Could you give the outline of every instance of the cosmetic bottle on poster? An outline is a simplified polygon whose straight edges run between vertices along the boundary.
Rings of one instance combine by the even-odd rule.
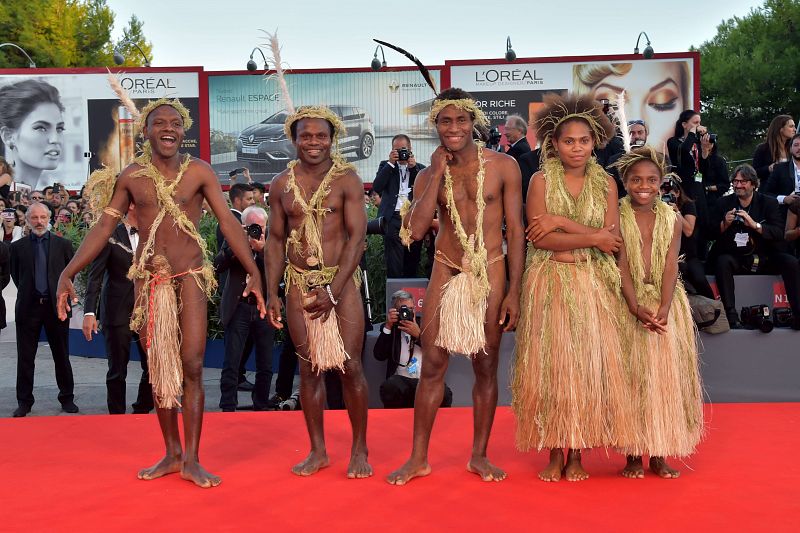
[[[134,157],[134,120],[131,114],[127,108],[123,106],[118,106],[118,127],[119,153],[120,171],[133,161]]]

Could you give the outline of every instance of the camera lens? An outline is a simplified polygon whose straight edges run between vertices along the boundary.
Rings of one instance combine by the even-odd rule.
[[[260,239],[262,235],[262,229],[261,225],[257,224],[250,224],[246,229],[248,236],[254,239]]]

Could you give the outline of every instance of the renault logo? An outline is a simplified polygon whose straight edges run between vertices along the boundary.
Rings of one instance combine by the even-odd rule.
[[[254,134],[252,134],[248,137],[248,141],[251,143],[255,142],[254,141],[254,137],[255,138]]]
[[[393,80],[389,83],[389,88],[392,93],[397,92],[400,87],[399,81]]]

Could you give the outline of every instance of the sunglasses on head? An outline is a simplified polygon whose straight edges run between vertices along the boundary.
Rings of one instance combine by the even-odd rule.
[[[640,119],[635,119],[637,120],[632,120],[628,121],[628,126],[639,125],[645,126],[645,122],[644,121]]]

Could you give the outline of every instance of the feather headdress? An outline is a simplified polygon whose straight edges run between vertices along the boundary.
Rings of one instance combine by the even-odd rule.
[[[276,28],[275,33],[271,33],[261,30],[265,34],[268,45],[271,51],[271,58],[275,67],[276,75],[280,91],[286,107],[290,114],[295,114],[295,108],[291,98],[285,78],[284,71],[284,66],[281,55],[281,47],[278,40]]]
[[[631,139],[630,130],[627,119],[625,107],[626,99],[625,90],[616,95],[615,106],[615,114],[623,142],[625,152],[629,152],[631,149]]]
[[[427,67],[414,55],[400,47],[387,42],[376,39],[372,40],[381,45],[386,46],[404,55],[414,63],[418,68],[421,74],[433,91],[438,97],[439,92],[433,79]]]

